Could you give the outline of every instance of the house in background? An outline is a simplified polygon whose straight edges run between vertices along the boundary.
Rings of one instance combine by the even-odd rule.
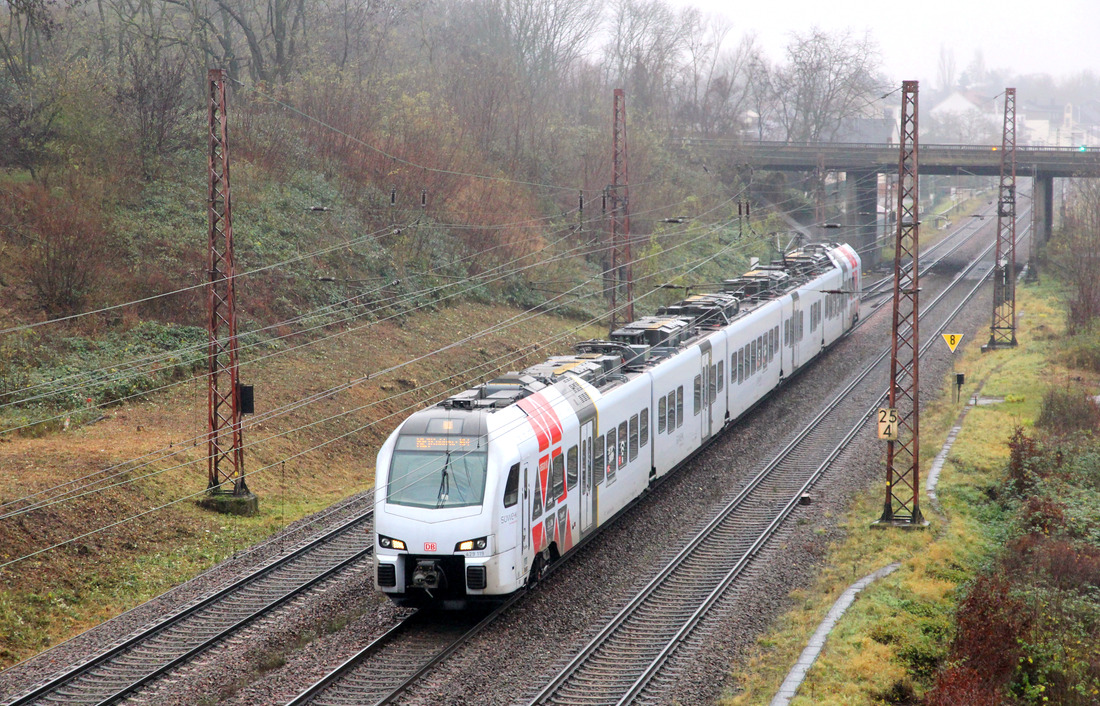
[[[1018,143],[1036,146],[1065,147],[1100,147],[1100,101],[1091,101],[1082,105],[1077,104],[1052,102],[1047,104],[1037,104],[1025,103],[1022,108],[1018,108]]]

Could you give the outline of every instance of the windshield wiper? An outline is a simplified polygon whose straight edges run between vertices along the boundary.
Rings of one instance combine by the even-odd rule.
[[[449,476],[448,471],[450,463],[451,452],[447,451],[444,465],[441,472],[441,481],[438,493],[437,509],[442,508],[449,498]]]

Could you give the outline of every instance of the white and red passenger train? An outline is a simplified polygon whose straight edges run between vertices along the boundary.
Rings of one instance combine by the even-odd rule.
[[[610,340],[578,343],[575,352],[490,381],[409,416],[389,437],[377,456],[375,502],[375,577],[378,588],[399,604],[459,607],[472,601],[501,598],[525,586],[547,566],[615,516],[654,482],[674,469],[854,325],[859,316],[860,259],[850,245],[814,244],[725,282],[721,292],[696,295],[612,332]]]

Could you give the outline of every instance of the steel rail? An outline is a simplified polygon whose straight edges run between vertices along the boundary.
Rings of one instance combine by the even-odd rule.
[[[320,695],[331,687],[337,686],[393,640],[408,632],[402,623],[356,653],[288,702],[285,706],[303,706],[314,701]],[[386,696],[373,702],[377,704],[394,703],[424,676],[482,631],[507,609],[523,597],[528,589],[521,589],[471,630],[457,639],[450,645],[428,658]],[[922,270],[927,271],[975,237],[982,226],[969,233],[965,233],[965,225],[930,247],[930,252],[945,246],[953,240],[958,240],[935,260],[926,262]],[[600,534],[603,530],[585,538],[577,548],[578,550]],[[556,562],[549,566],[544,578],[560,567],[560,563]],[[620,515],[635,507],[644,494],[622,510]],[[653,487],[661,485],[672,473],[657,482]],[[856,329],[869,319],[863,318],[852,330]],[[884,278],[877,286],[887,283],[890,278]]]
[[[623,626],[656,591],[722,524],[748,497],[802,442],[864,380],[869,377],[889,354],[887,350],[869,365],[840,393],[755,477],[665,567],[635,598],[616,615],[530,703],[535,704],[547,701]],[[741,558],[681,626],[617,703],[629,703],[648,683],[674,651],[779,528],[798,502],[802,494],[817,481],[849,442],[863,427],[867,418],[884,398],[881,394],[868,411],[863,414],[845,437],[810,476],[743,554]],[[958,274],[924,312],[929,315],[964,277],[975,269],[992,249],[991,245],[980,253],[970,265]],[[942,330],[986,283],[984,276],[937,330]],[[929,339],[922,348],[923,355],[935,339]]]
[[[326,545],[344,533],[351,532],[373,518],[373,508],[346,520],[291,552],[253,571],[180,611],[171,614],[129,636],[120,643],[63,673],[55,676],[9,702],[7,706],[23,706],[45,698],[125,653],[201,612],[226,600],[233,594],[282,569]],[[280,597],[220,632],[215,640],[204,641],[202,649],[188,650],[185,658],[190,659],[216,642],[239,630],[306,589],[301,586]],[[371,546],[342,561],[303,585],[311,586],[373,551],[373,540]],[[154,678],[146,674],[105,700],[98,698],[93,703],[109,703],[125,695]],[[156,677],[185,660],[177,656],[155,669]]]
[[[886,400],[889,391],[884,391],[830,452],[821,464],[787,503],[765,531],[754,542],[750,551],[740,559],[660,652],[643,674],[618,702],[618,706],[630,703],[640,694],[671,656],[675,650],[721,598],[750,562],[798,505],[800,497],[818,481],[852,441],[865,427],[867,419],[873,417],[877,408]],[[920,355],[924,356],[945,330],[988,282],[983,276],[935,330],[933,336],[929,337],[921,347]],[[964,272],[952,282],[936,301],[952,289],[963,276]],[[980,254],[975,263],[990,253],[992,246]]]

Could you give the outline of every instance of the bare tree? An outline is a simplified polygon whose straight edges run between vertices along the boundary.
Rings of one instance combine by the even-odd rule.
[[[832,34],[815,28],[805,35],[794,35],[786,50],[787,64],[779,69],[773,83],[778,118],[787,141],[819,141],[833,139],[844,121],[866,114],[873,98],[883,90],[884,82],[877,73],[878,47],[870,37],[855,38],[848,31]]]
[[[6,16],[5,21],[0,27],[0,59],[8,77],[16,86],[25,87],[31,80],[34,69],[41,64],[45,44],[56,34],[60,26],[55,14],[58,0],[10,0],[4,3],[3,12]]]
[[[13,230],[22,236],[24,248],[19,264],[27,280],[38,296],[38,303],[49,316],[69,313],[79,306],[96,283],[106,238],[103,226],[95,209],[88,204],[63,196],[55,196],[44,186],[33,185],[18,188],[10,197],[8,217],[17,225]]]
[[[1091,328],[1100,316],[1100,279],[1095,275],[1100,269],[1100,179],[1078,179],[1071,182],[1067,199],[1067,209],[1063,236],[1051,242],[1052,257],[1070,286],[1071,296],[1069,304],[1068,327],[1070,335]]]
[[[774,70],[768,61],[758,49],[753,48],[746,60],[747,100],[751,110],[755,115],[756,138],[761,141],[771,131],[770,127],[774,120],[775,106],[773,82],[772,77]]]
[[[955,87],[957,79],[956,63],[953,50],[941,44],[940,50],[937,75],[939,88],[944,91],[949,91]]]
[[[171,56],[168,52],[158,53],[146,42],[129,51],[126,63],[126,82],[120,86],[115,97],[125,109],[122,114],[133,133],[143,177],[147,180],[155,179],[162,158],[183,148],[188,143],[182,130],[194,101],[190,101],[186,88],[187,59],[184,55]]]
[[[755,55],[754,36],[745,37],[734,49],[724,49],[723,45],[730,28],[720,20],[706,23],[703,33],[693,36],[688,46],[687,61],[684,71],[685,77],[678,114],[691,130],[707,135],[732,132],[742,127],[745,112],[751,100],[751,64]]]
[[[187,10],[198,28],[196,32],[204,41],[204,50],[222,64],[228,65],[231,76],[238,79],[241,65],[235,46],[235,36],[240,33],[248,52],[247,68],[253,81],[283,83],[291,77],[295,64],[304,51],[306,36],[306,0],[163,0]]]
[[[612,39],[605,49],[605,67],[608,83],[626,89],[637,114],[647,112],[656,115],[664,112],[670,101],[671,88],[676,74],[676,63],[690,24],[691,10],[679,15],[662,0],[613,0],[609,32]]]

